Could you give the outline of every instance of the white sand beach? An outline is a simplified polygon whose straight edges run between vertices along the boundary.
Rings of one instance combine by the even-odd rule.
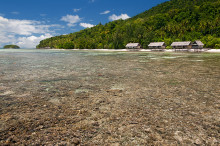
[[[204,52],[216,53],[220,53],[220,49],[210,49]]]
[[[90,51],[88,50],[99,51],[108,51],[121,52],[132,51],[136,51],[135,49],[131,50],[127,49],[70,49],[73,50],[79,50],[88,51],[86,50]],[[220,49],[209,49],[205,48],[205,49],[199,51],[202,52],[216,53],[220,53]],[[140,49],[137,51],[142,52],[156,52],[156,51],[149,49]],[[163,52],[175,52],[175,50],[171,49],[166,49],[168,50],[164,50]],[[189,52],[194,52],[194,50],[190,50]],[[184,52],[187,52],[187,50],[184,50]],[[163,51],[158,51],[158,52],[162,52]],[[62,49],[60,50],[64,50],[66,49]],[[56,50],[58,49],[53,49]]]

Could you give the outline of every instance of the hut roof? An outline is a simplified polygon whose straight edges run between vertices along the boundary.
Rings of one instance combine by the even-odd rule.
[[[190,41],[187,41],[183,42],[174,42],[170,45],[173,46],[187,46],[191,44],[191,42]]]
[[[136,47],[140,45],[139,43],[129,43],[125,46],[128,47]]]
[[[199,46],[204,46],[204,44],[199,40],[196,41],[192,44],[197,44]]]
[[[153,42],[148,45],[149,47],[162,46],[166,43],[163,42]]]

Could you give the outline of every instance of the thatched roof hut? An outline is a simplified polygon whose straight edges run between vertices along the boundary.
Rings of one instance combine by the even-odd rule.
[[[199,40],[195,41],[192,43],[192,48],[195,49],[203,49],[204,44]]]
[[[165,49],[166,47],[166,46],[165,42],[152,42],[147,46],[151,49]]]
[[[131,49],[140,49],[141,47],[142,46],[138,43],[128,43],[126,46],[126,48]]]
[[[170,45],[175,49],[190,49],[191,47],[191,41],[185,41],[183,42],[174,42]]]

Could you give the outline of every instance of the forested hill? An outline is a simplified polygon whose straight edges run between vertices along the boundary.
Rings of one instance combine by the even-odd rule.
[[[19,49],[20,47],[16,45],[6,45],[2,48],[7,49],[11,48],[14,49]]]
[[[220,48],[220,0],[172,0],[161,4],[132,18],[125,20],[119,20],[108,23],[104,25],[99,24],[92,28],[88,28],[77,32],[66,35],[57,36],[41,41],[37,48],[43,48],[47,47],[54,48],[62,48],[66,49],[77,48],[83,49],[84,48],[108,48],[112,49],[125,48],[125,45],[130,42],[137,42],[141,44],[143,48],[147,48],[147,47],[150,42],[165,41],[166,44],[169,45],[174,41],[188,41],[201,40],[205,45],[205,47]]]

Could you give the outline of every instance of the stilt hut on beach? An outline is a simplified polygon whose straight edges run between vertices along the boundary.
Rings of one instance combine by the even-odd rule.
[[[148,45],[149,49],[159,50],[162,50],[166,48],[166,46],[165,42],[152,42]]]
[[[204,44],[199,40],[195,41],[192,43],[192,49],[203,49]]]
[[[138,43],[128,43],[126,46],[127,49],[140,49],[141,47],[142,46]]]
[[[177,49],[191,49],[192,48],[191,41],[185,41],[183,42],[174,42],[171,44],[172,48],[176,50]]]

